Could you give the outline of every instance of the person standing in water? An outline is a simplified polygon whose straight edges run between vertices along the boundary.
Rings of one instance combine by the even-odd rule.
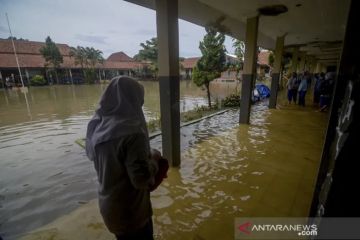
[[[306,70],[303,75],[301,79],[301,81],[298,88],[298,92],[299,96],[298,103],[300,106],[305,106],[305,98],[308,86],[308,82],[309,74]]]
[[[297,79],[297,75],[296,72],[293,72],[291,77],[288,79],[287,86],[287,91],[288,89],[287,95],[288,99],[288,103],[291,104],[291,101],[295,101],[293,102],[296,103],[297,95],[297,87],[296,83]]]
[[[158,161],[162,158],[158,151],[150,149],[148,133],[142,107],[144,100],[144,88],[136,81],[127,77],[117,77],[112,79],[102,96],[95,114],[88,124],[86,139],[86,153],[89,159],[93,161],[97,173],[99,185],[98,191],[100,212],[109,231],[116,235],[116,239],[153,239],[152,207],[150,200],[150,191],[155,183],[154,178],[158,170]]]

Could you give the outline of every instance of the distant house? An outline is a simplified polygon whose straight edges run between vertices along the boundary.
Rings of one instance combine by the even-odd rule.
[[[270,77],[272,68],[269,64],[269,56],[271,52],[269,51],[263,50],[258,53],[257,70],[257,75],[260,77]]]
[[[46,43],[32,41],[14,40],[22,76],[26,85],[34,75],[41,75],[45,76],[49,83],[55,82],[55,77],[45,69],[45,60],[39,51]],[[105,60],[103,64],[98,64],[96,69],[99,79],[109,79],[117,75],[128,75],[133,76],[137,74],[142,67],[147,64],[136,61],[122,52],[118,52],[110,55],[108,59]],[[76,65],[74,57],[70,57],[70,47],[66,44],[56,44],[63,58],[63,62],[60,66],[58,76],[59,74],[59,83],[82,83],[84,77],[80,65]],[[20,83],[18,70],[11,40],[0,39],[0,81],[9,78],[18,84]],[[1,81],[0,82],[0,87],[2,86]]]
[[[110,79],[118,75],[137,76],[146,63],[139,62],[130,57],[123,52],[118,52],[111,54],[106,60],[101,67],[101,71],[103,72],[103,78],[108,79]]]
[[[192,75],[193,68],[196,66],[197,62],[200,58],[201,57],[190,57],[192,58],[187,58],[185,59],[181,62],[183,69],[180,73],[181,77],[184,79],[191,79]]]
[[[38,74],[46,76],[45,61],[44,57],[40,54],[40,50],[46,43],[30,41],[16,40],[14,42],[23,78],[26,84],[31,77]],[[3,79],[8,78],[12,79],[16,82],[19,82],[19,74],[12,44],[10,40],[4,40],[0,39],[0,77]],[[65,70],[75,68],[74,61],[69,55],[70,49],[69,45],[63,44],[57,44],[57,48],[58,47],[63,58],[63,64],[61,64],[61,69]],[[47,76],[48,78],[52,78],[52,76]]]
[[[266,77],[270,76],[271,71],[271,67],[269,64],[269,60],[270,51],[261,51],[258,55],[257,70],[257,74],[262,77]],[[183,69],[180,74],[181,75],[183,79],[191,79],[192,73],[193,68],[196,66],[197,62],[200,58],[201,57],[190,57],[192,58],[187,58],[182,61],[181,63],[183,67]],[[221,77],[215,80],[218,82],[225,82],[234,81],[237,79],[241,79],[242,70],[237,75],[235,70],[228,70],[223,72],[222,71]],[[238,63],[239,63],[239,61],[236,55],[226,53],[226,64],[229,65],[234,65]]]

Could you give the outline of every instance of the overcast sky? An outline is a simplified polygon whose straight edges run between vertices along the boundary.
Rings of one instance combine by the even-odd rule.
[[[151,10],[120,0],[18,0],[0,0],[0,38],[6,38],[10,35],[7,26],[5,13],[8,13],[13,34],[17,38],[23,38],[35,41],[44,41],[48,34],[56,43],[65,43],[71,46],[85,46],[97,48],[103,51],[104,57],[108,57],[111,53],[115,52],[122,51],[131,56],[135,55],[140,48],[139,44],[151,38],[156,36],[155,11]],[[203,37],[205,33],[204,28],[179,19],[179,32],[180,56],[185,57],[199,56],[200,52],[198,48],[199,42]],[[233,53],[232,43],[231,38],[227,37],[225,45],[229,53]]]

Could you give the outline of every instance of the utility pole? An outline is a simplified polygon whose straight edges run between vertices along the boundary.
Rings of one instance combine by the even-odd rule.
[[[17,55],[15,46],[11,30],[9,21],[7,12],[6,15],[6,16],[9,30],[12,43],[14,51],[14,53],[18,69],[20,77],[20,78],[22,85],[23,90],[25,87],[22,76],[20,67]]]

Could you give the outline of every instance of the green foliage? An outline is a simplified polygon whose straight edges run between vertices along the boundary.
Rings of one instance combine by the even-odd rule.
[[[187,122],[198,119],[216,112],[218,110],[217,106],[210,107],[206,106],[199,106],[201,107],[197,107],[194,109],[186,112],[180,113],[180,116],[181,122]]]
[[[268,59],[269,65],[273,67],[274,66],[275,58],[274,53],[271,51],[268,57]]]
[[[85,79],[87,83],[94,83],[95,80],[97,76],[95,69],[97,64],[103,63],[104,59],[102,55],[102,51],[93,48],[77,46],[76,48],[72,47],[71,48],[70,53],[70,57],[74,57],[76,65],[80,65],[83,71]]]
[[[87,61],[87,65],[91,67],[90,68],[94,69],[97,64],[99,63],[103,63],[104,59],[102,55],[103,54],[102,51],[95,49],[92,46],[91,48],[87,47],[85,49],[85,53]]]
[[[222,101],[222,105],[225,107],[239,107],[240,105],[240,95],[239,93],[236,93],[232,94],[228,96]]]
[[[139,52],[134,57],[135,60],[140,61],[145,61],[150,62],[150,63],[149,67],[145,70],[150,70],[152,75],[156,75],[156,74],[158,70],[157,62],[158,54],[158,42],[156,37],[154,37],[144,43],[139,44],[143,48],[139,50]]]
[[[245,47],[245,43],[246,42],[242,41],[236,39],[231,40],[233,41],[233,45],[232,45],[235,49],[235,54],[238,58],[239,60],[243,62],[244,61]]]
[[[58,83],[57,69],[60,67],[61,62],[62,64],[63,62],[63,58],[56,44],[52,41],[50,37],[49,36],[46,38],[45,45],[40,50],[40,52],[43,56],[46,62],[45,65],[45,67],[49,67],[54,70],[56,77]]]
[[[157,62],[158,52],[158,42],[156,37],[154,37],[144,43],[142,43],[139,45],[143,48],[139,50],[138,54],[135,55],[134,58],[135,59],[139,61],[143,60],[148,61],[152,61],[150,62],[155,63]]]
[[[160,118],[152,120],[151,120],[147,122],[147,126],[149,133],[150,133],[160,130],[160,124],[161,126]]]
[[[42,86],[47,84],[47,82],[43,76],[41,75],[36,75],[32,77],[30,81],[30,84],[33,86]]]
[[[86,51],[84,47],[79,46],[75,47],[77,48],[71,47],[69,55],[71,56],[69,57],[74,57],[75,61],[75,65],[80,65],[82,69],[86,66],[87,62],[87,60]]]
[[[56,45],[51,39],[49,36],[46,38],[45,45],[45,46],[40,49],[40,53],[42,54],[46,61],[48,65],[52,66],[55,69],[59,67],[62,62],[63,64],[63,58],[60,52],[60,51]]]
[[[211,109],[211,103],[209,86],[211,81],[220,76],[225,67],[226,55],[225,57],[226,50],[224,44],[225,39],[225,35],[217,32],[216,30],[208,26],[206,29],[207,34],[204,37],[203,41],[201,41],[199,46],[202,56],[197,63],[196,67],[193,70],[192,78],[194,82],[197,86],[205,86],[207,90],[208,100],[208,104]]]
[[[96,77],[96,73],[95,69],[92,68],[88,68],[84,70],[84,75],[86,83],[91,84],[93,84],[95,81]]]
[[[17,38],[13,36],[13,37],[10,36],[6,39],[10,40],[14,40],[23,41],[30,41],[28,39],[18,38]]]
[[[214,79],[220,76],[220,74],[216,72],[209,72],[198,70],[200,69],[196,66],[195,66],[192,73],[193,82],[199,87],[203,86],[204,85],[209,85],[210,82]]]
[[[180,115],[180,121],[183,123],[198,119],[206,116],[216,112],[217,110],[218,112],[218,106],[215,104],[216,105],[211,108],[204,106],[196,107],[195,109],[185,112],[181,112]],[[161,123],[160,118],[160,116],[157,116],[156,119],[148,121],[147,123],[147,127],[150,134],[151,133],[160,130]]]
[[[235,69],[237,73],[238,74],[241,69],[242,71],[243,66],[245,50],[245,43],[246,42],[235,39],[232,39],[233,43],[233,47],[235,48],[235,54],[239,60],[240,61],[236,63],[234,67],[233,65],[233,69]]]

